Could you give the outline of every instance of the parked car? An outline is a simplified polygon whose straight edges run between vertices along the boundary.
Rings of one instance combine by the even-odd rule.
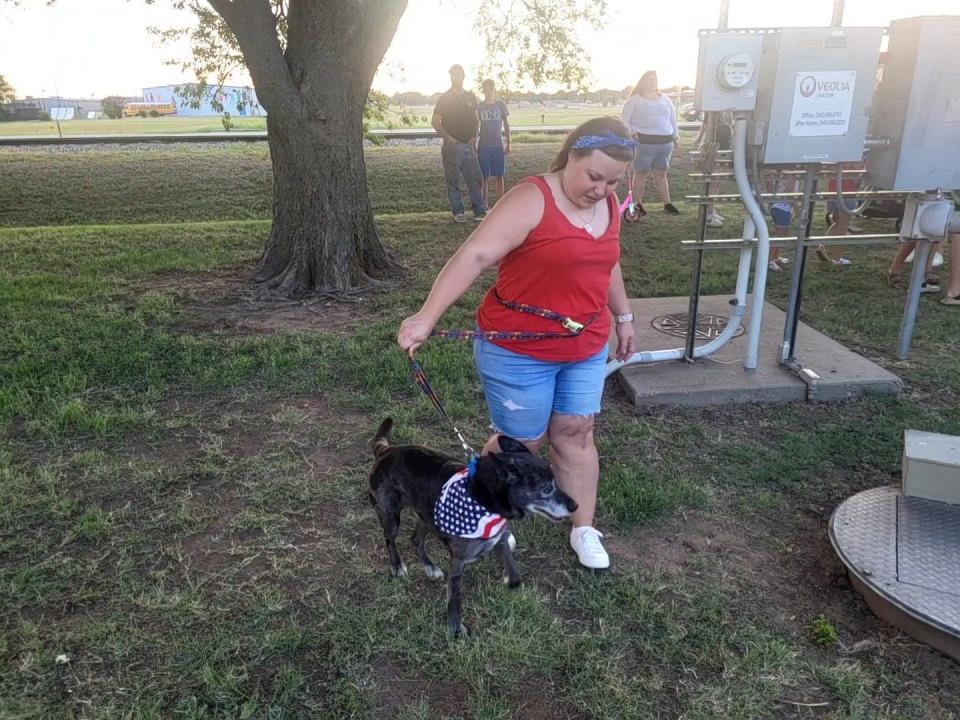
[[[702,121],[703,117],[701,112],[698,112],[695,108],[694,103],[687,103],[680,106],[678,113],[681,119],[690,122]]]

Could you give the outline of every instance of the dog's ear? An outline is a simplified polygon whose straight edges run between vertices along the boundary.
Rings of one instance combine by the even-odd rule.
[[[520,453],[524,452],[529,453],[530,451],[525,444],[509,436],[502,434],[498,435],[498,443],[501,451],[511,453]]]

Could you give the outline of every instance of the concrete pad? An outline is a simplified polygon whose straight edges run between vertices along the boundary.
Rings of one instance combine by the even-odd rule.
[[[766,302],[764,306],[758,368],[748,373],[743,366],[747,337],[746,333],[734,338],[709,359],[702,358],[693,363],[672,361],[626,367],[615,375],[636,406],[676,405],[703,406],[735,403],[803,401],[807,397],[806,384],[778,363],[786,313]],[[796,358],[820,376],[817,401],[833,401],[866,394],[898,394],[902,386],[898,377],[801,322],[797,335]],[[636,319],[637,347],[641,350],[669,349],[683,346],[685,339],[667,334],[651,326],[653,318],[668,314],[688,312],[688,297],[630,299]],[[699,312],[728,316],[730,296],[706,296],[701,299]],[[750,302],[748,297],[744,326],[748,323]],[[616,350],[616,336],[611,335],[611,349]],[[708,341],[698,340],[698,346]]]

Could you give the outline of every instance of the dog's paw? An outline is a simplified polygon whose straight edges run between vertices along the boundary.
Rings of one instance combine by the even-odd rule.
[[[394,577],[402,577],[406,575],[407,571],[405,564],[401,562],[399,566],[391,568],[391,575]]]
[[[461,622],[458,626],[452,627],[448,625],[448,640],[466,640],[469,636],[469,634],[467,626]]]
[[[436,566],[428,566],[424,565],[424,569],[427,576],[432,579],[439,581],[444,579],[444,573],[442,569]]]
[[[515,589],[521,585],[522,581],[519,576],[511,578],[510,576],[506,575],[503,578],[504,585],[505,583],[509,589]]]

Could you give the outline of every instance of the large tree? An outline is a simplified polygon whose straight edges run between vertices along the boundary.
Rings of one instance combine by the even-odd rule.
[[[241,65],[247,68],[267,117],[268,140],[274,175],[273,227],[255,271],[256,280],[285,296],[297,297],[319,291],[345,291],[374,284],[393,276],[399,269],[398,261],[382,242],[375,223],[368,193],[362,140],[372,81],[406,8],[407,0],[177,0],[175,4],[191,13],[191,27],[165,33],[169,38],[187,34],[194,50],[188,63],[200,79],[220,82]],[[491,67],[513,67],[515,82],[583,84],[587,58],[572,28],[586,24],[597,26],[605,10],[605,2],[580,3],[575,0],[483,0],[478,4],[477,25],[487,42],[488,60]]]
[[[12,102],[16,97],[14,88],[12,86],[3,75],[0,75],[0,103]]]

